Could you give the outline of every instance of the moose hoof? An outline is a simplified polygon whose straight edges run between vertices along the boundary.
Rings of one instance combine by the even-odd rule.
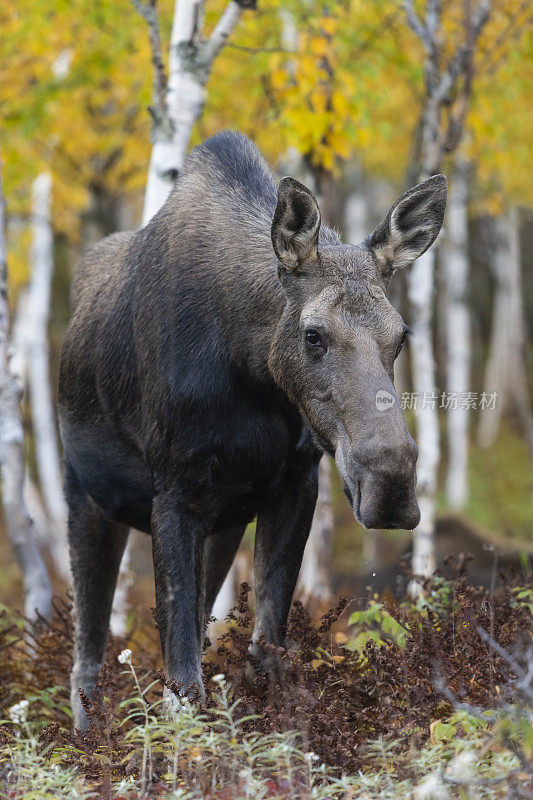
[[[89,703],[95,700],[94,693],[95,686],[97,682],[100,665],[91,663],[83,668],[72,669],[70,684],[71,688],[70,695],[71,706],[73,718],[73,727],[84,732],[88,730],[91,720],[82,700],[81,692]]]
[[[164,687],[163,694],[163,708],[165,715],[168,719],[176,719],[179,715],[182,705],[182,699],[174,694],[168,687]]]
[[[283,676],[284,666],[281,657],[265,652],[265,650],[259,643],[252,643],[249,649],[248,661],[246,666],[245,673],[246,680],[249,686],[254,687],[260,686],[265,687],[268,681],[279,682]]]
[[[253,661],[249,659],[246,665],[245,672],[245,676],[246,682],[250,688],[265,687],[268,680],[268,675],[267,671],[257,664],[253,658]]]
[[[83,733],[87,731],[90,725],[90,719],[81,702],[80,696],[77,690],[72,692],[71,697],[71,706],[73,717],[73,725],[74,729],[80,729]]]
[[[163,707],[165,712],[169,718],[176,718],[179,714],[185,701],[197,701],[201,703],[205,703],[205,692],[202,681],[199,685],[195,684],[193,689],[180,689],[177,695],[174,691],[167,686],[164,687],[163,694]]]

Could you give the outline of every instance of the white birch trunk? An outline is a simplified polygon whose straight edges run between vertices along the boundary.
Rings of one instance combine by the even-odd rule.
[[[134,539],[135,534],[130,530],[127,544],[121,561],[120,570],[114,597],[110,622],[110,631],[113,636],[121,637],[125,637],[127,633],[127,617],[129,609],[129,592],[134,580],[134,574],[132,568],[133,559]]]
[[[522,295],[518,209],[514,209],[494,220],[496,236],[492,254],[491,265],[495,280],[495,287],[490,348],[484,379],[484,390],[487,395],[497,393],[496,402],[481,412],[478,433],[478,440],[481,447],[487,447],[493,444],[497,436],[502,415],[514,403],[522,421],[530,453],[533,459],[533,426],[524,359],[524,347],[525,339]]]
[[[110,631],[113,636],[122,637],[126,636],[127,632],[127,619],[130,607],[129,602],[129,591],[134,581],[133,562],[133,545],[134,532],[130,529],[126,546],[121,561],[117,583],[113,599],[112,610],[110,620]]]
[[[368,215],[367,212],[367,200],[363,192],[358,189],[356,189],[350,193],[347,199],[345,210],[346,233],[348,242],[352,244],[358,244],[362,242],[368,234],[370,227],[367,222]]]
[[[413,385],[416,401],[417,441],[419,449],[417,494],[422,519],[413,534],[413,552],[412,569],[415,576],[429,577],[435,569],[435,493],[440,450],[437,410],[438,404],[435,380],[435,366],[433,354],[432,314],[435,261],[435,251],[432,247],[411,266],[408,278],[408,292],[411,308],[410,322],[414,335],[410,341],[410,349]],[[420,590],[419,584],[412,582],[409,592],[416,595]]]
[[[15,316],[12,326],[11,338],[13,353],[11,359],[11,371],[21,387],[26,388],[27,381],[28,344],[27,340],[28,296],[28,289],[24,288],[19,291]],[[49,522],[39,490],[35,484],[26,464],[24,486],[24,499],[28,510],[33,522],[36,540],[41,548],[50,549]]]
[[[512,315],[515,289],[512,273],[515,271],[510,257],[512,246],[510,239],[511,233],[508,216],[503,215],[494,220],[495,239],[490,264],[495,281],[490,344],[484,379],[484,391],[489,394],[497,391],[497,401],[493,408],[483,410],[479,417],[478,440],[481,447],[489,447],[494,443],[499,429],[501,415],[509,404],[510,396],[509,382],[512,376],[512,360],[514,356],[511,351],[513,336],[513,328],[516,322]]]
[[[469,269],[467,200],[468,196],[468,166],[461,157],[457,159],[449,194],[446,233],[442,250],[442,272],[446,290],[446,320],[447,391],[457,393],[460,400],[461,393],[469,392],[471,353],[470,316],[466,296]],[[459,402],[456,408],[450,406],[447,410],[448,448],[448,459],[446,481],[446,491],[448,503],[458,509],[463,508],[468,498],[468,434],[469,412],[467,404]]]
[[[216,597],[212,610],[211,615],[219,621],[224,620],[228,613],[235,605],[237,601],[237,565],[235,559]]]
[[[454,48],[453,56],[445,63],[441,57],[445,34],[442,23],[442,3],[437,0],[428,0],[425,6],[425,18],[422,23],[413,0],[404,0],[404,7],[410,27],[423,44],[425,51],[424,76],[426,93],[421,123],[419,169],[419,179],[422,180],[439,171],[446,148],[454,150],[459,145],[470,98],[471,83],[468,79],[472,54],[491,12],[492,0],[482,0],[467,11],[464,22],[464,42],[458,41]],[[414,532],[413,553],[413,571],[415,575],[430,576],[435,566],[435,495],[440,449],[434,361],[432,341],[432,326],[435,251],[433,247],[412,266],[408,280],[408,292],[412,306],[412,324],[415,334],[411,349],[411,356],[414,390],[419,393],[419,405],[416,411],[419,449],[418,476],[418,494],[422,521]],[[448,104],[450,117],[443,129],[442,110]],[[421,588],[413,581],[409,587],[412,594],[418,594]]]
[[[2,487],[2,500],[7,531],[22,574],[25,597],[25,615],[34,620],[39,614],[45,618],[50,617],[52,592],[48,573],[35,539],[32,521],[24,501],[24,439],[19,404],[21,391],[19,383],[11,370],[9,344],[9,324],[8,281],[5,234],[4,229],[4,203],[0,179],[0,472]]]
[[[242,14],[242,7],[233,0],[229,3],[209,39],[201,43],[200,38],[203,15],[204,0],[176,0],[171,37],[167,99],[168,112],[173,128],[171,136],[154,126],[153,145],[146,189],[142,225],[146,224],[165,202],[183,163],[189,144],[193,126],[201,115],[205,99],[205,88],[214,60],[237,24]]]
[[[410,342],[410,353],[413,390],[416,398],[415,411],[419,455],[417,467],[417,496],[420,509],[420,522],[413,534],[412,573],[416,576],[426,578],[432,575],[436,567],[435,544],[435,524],[437,473],[440,457],[440,441],[438,421],[438,402],[436,388],[434,349],[432,325],[434,313],[433,308],[435,279],[436,249],[435,244],[411,266],[407,278],[407,290],[411,315],[410,322],[414,335]],[[427,96],[422,120],[420,181],[435,173],[440,162],[439,134],[440,128],[440,103],[431,90]],[[436,65],[428,58],[425,68],[428,85],[433,82]],[[409,595],[417,597],[421,592],[422,586],[414,579],[408,587]]]
[[[37,468],[41,490],[50,524],[50,548],[60,575],[70,583],[70,569],[66,535],[67,521],[67,511],[63,491],[58,441],[49,370],[48,326],[53,268],[53,239],[51,227],[51,177],[49,173],[42,173],[34,180],[32,190],[32,222],[31,275],[27,303],[26,331],[28,352],[28,370],[32,418]]]
[[[325,454],[319,463],[319,485],[317,503],[309,537],[304,553],[298,581],[298,592],[303,603],[315,600],[328,604],[331,599],[331,588],[330,573],[331,553],[334,525],[334,521],[331,500],[331,462]]]
[[[28,341],[27,343],[28,291],[25,287],[19,291],[15,316],[12,326],[11,339],[13,351],[10,364],[12,373],[22,388],[26,389],[27,379]],[[24,499],[34,526],[35,537],[40,547],[50,549],[49,523],[40,493],[31,476],[26,464],[24,486]]]

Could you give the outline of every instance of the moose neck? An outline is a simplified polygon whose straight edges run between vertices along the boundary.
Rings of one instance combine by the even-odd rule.
[[[209,171],[198,150],[189,160],[189,164],[166,204],[142,233],[153,264],[139,277],[144,283],[150,274],[158,296],[163,293],[162,303],[168,303],[176,309],[175,318],[183,318],[185,306],[190,308],[187,324],[193,332],[196,347],[199,335],[213,342],[213,358],[219,360],[223,353],[233,373],[263,391],[277,388],[267,365],[273,339],[287,301],[278,277],[278,263],[271,241],[271,228],[276,206],[276,186],[266,168],[259,169],[255,154],[247,172],[239,172],[238,181],[231,171],[232,160],[223,164],[210,158]],[[320,243],[325,244],[341,244],[338,235],[324,227],[320,232]],[[176,335],[176,348],[181,346],[181,337]]]

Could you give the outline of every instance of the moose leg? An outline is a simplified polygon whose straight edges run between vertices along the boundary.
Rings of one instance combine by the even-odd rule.
[[[284,646],[286,624],[289,610],[311,524],[317,496],[317,465],[304,475],[288,476],[284,486],[284,494],[258,516],[255,542],[254,563],[256,603],[256,617],[250,655],[252,668],[270,669],[274,665],[257,642],[262,633],[268,641],[277,646]]]
[[[182,507],[173,492],[159,493],[154,499],[152,513],[152,537],[156,598],[156,610],[165,670],[168,677],[182,684],[181,694],[187,694],[189,685],[194,684],[201,699],[205,698],[201,668],[201,644],[203,640],[205,588],[204,561],[205,520],[195,513]]]
[[[247,526],[240,526],[233,529],[224,530],[208,536],[205,543],[205,564],[206,584],[205,617],[206,621],[210,618],[216,598],[231,567]]]
[[[68,535],[74,587],[75,631],[75,641],[73,665],[71,675],[71,703],[75,726],[85,730],[88,726],[88,718],[80,702],[79,688],[83,689],[88,696],[92,694],[104,657],[113,597],[122,556],[127,540],[129,529],[125,526],[114,523],[108,520],[79,484],[71,468],[67,465],[66,493],[69,510],[69,524]]]

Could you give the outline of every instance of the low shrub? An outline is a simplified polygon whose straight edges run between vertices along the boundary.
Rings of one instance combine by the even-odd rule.
[[[96,691],[96,702],[82,698],[92,722],[87,734],[72,730],[67,688],[72,646],[72,628],[68,604],[57,600],[52,622],[30,627],[5,608],[0,615],[0,705],[4,719],[0,728],[0,785],[6,798],[29,798],[166,798],[367,798],[474,798],[532,797],[533,788],[533,686],[532,587],[503,582],[495,593],[470,585],[462,565],[453,582],[437,577],[427,583],[419,601],[396,602],[391,596],[372,597],[359,608],[344,600],[314,624],[307,609],[295,602],[288,622],[288,650],[263,645],[278,667],[271,676],[258,675],[252,683],[245,679],[252,622],[246,585],[220,639],[214,645],[207,641],[204,674],[209,700],[206,706],[183,700],[179,714],[168,717],[163,699],[163,685],[174,686],[158,668],[159,654],[156,631],[150,619],[137,626],[126,640],[111,639]]]

